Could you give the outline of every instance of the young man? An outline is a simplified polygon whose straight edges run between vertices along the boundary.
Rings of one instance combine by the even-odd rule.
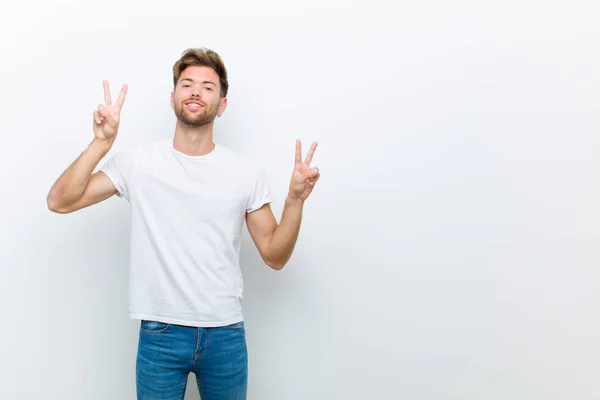
[[[188,49],[173,67],[174,87],[170,102],[178,121],[173,138],[121,151],[112,157],[94,174],[94,169],[111,148],[118,134],[120,114],[128,89],[126,84],[113,104],[108,83],[104,82],[105,104],[98,107],[93,116],[94,139],[89,146],[58,179],[48,195],[48,209],[58,213],[70,213],[104,200],[115,194],[126,199],[131,205],[131,237],[129,299],[129,316],[141,320],[136,369],[138,399],[183,399],[189,372],[194,371],[202,400],[246,399],[247,386],[247,352],[241,302],[243,284],[239,264],[241,230],[245,219],[250,234],[263,260],[273,269],[280,270],[290,258],[299,233],[303,206],[320,176],[318,169],[309,167],[317,145],[313,142],[304,162],[301,158],[301,144],[296,140],[295,164],[281,221],[277,223],[269,204],[271,200],[267,180],[258,168],[229,149],[213,142],[214,119],[222,115],[227,105],[227,72],[219,54],[207,49]]]

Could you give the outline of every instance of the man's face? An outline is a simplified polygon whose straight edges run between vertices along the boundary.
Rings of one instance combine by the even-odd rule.
[[[220,93],[220,83],[218,74],[212,68],[201,66],[190,66],[183,71],[180,76],[174,91],[171,96],[171,104],[178,119],[188,126],[197,127],[212,123],[217,114],[221,114],[225,110],[226,104],[226,98],[221,98]]]

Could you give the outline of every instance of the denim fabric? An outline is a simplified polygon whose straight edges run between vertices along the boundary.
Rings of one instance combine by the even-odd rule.
[[[242,322],[222,327],[208,328],[197,328],[143,320],[140,327],[138,351],[136,363],[137,400],[179,400],[184,398],[188,376],[191,371],[195,373],[201,400],[246,400],[248,363],[244,323]]]

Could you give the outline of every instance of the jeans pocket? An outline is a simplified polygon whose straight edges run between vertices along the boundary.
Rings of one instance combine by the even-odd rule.
[[[156,334],[164,332],[168,330],[171,325],[166,323],[155,321],[142,320],[140,326],[140,331],[144,333],[151,334]]]

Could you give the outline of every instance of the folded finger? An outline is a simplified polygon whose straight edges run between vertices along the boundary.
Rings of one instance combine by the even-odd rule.
[[[108,112],[104,106],[103,105],[99,105],[98,108],[98,112],[102,117],[107,118],[109,116]]]
[[[95,123],[99,125],[102,123],[102,118],[98,112],[96,111],[94,111],[93,115]]]

